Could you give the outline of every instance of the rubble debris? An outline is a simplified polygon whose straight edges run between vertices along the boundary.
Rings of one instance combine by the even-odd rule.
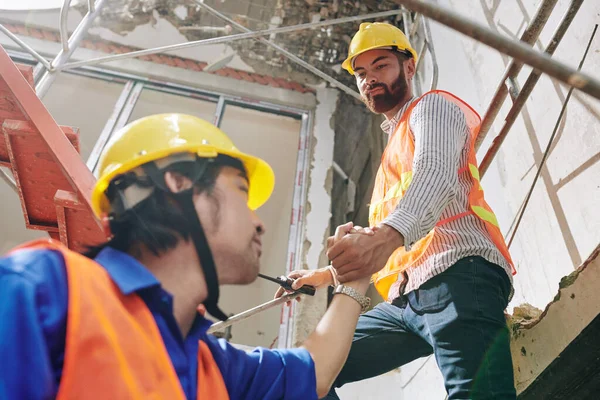
[[[259,30],[379,12],[398,8],[397,4],[390,0],[365,0],[359,1],[349,0],[205,0],[205,3],[252,30]],[[108,6],[103,8],[97,20],[97,24],[118,34],[123,35],[134,30],[139,25],[156,24],[156,18],[164,18],[176,27],[190,41],[204,39],[227,34],[225,23],[205,11],[193,0],[110,0]],[[321,70],[348,85],[354,85],[353,78],[339,67],[346,55],[349,42],[361,22],[354,22],[283,34],[269,39]],[[300,83],[317,84],[320,79],[272,49],[254,40],[244,40],[229,43],[241,59],[261,74],[291,79]],[[402,19],[400,15],[394,17],[382,18],[377,21],[386,21],[402,28]],[[82,3],[80,11],[85,12],[86,5]],[[233,33],[238,33],[234,28]]]

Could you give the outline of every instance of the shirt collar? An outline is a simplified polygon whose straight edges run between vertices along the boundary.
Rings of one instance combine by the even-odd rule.
[[[396,114],[393,118],[389,119],[386,118],[380,126],[383,131],[389,135],[391,135],[395,130],[401,118],[404,113],[416,98],[413,95],[406,103]]]
[[[110,247],[104,247],[96,257],[95,261],[105,268],[111,278],[119,288],[124,295],[128,295],[134,292],[151,287],[160,287],[160,283],[151,272],[147,269],[137,260],[128,254]]]

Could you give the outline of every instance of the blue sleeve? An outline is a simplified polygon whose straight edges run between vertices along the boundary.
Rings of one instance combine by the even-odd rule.
[[[316,384],[316,377],[314,363],[308,351],[304,349],[271,350],[263,348],[258,348],[251,352],[246,352],[234,347],[222,339],[217,339],[209,335],[207,341],[216,362],[222,374],[231,399],[259,399],[268,400],[272,399],[303,400],[317,399]]]
[[[66,272],[62,256],[54,251],[42,250],[20,250],[7,257],[0,259],[0,361],[0,399],[47,399],[54,398],[57,392],[63,364],[68,296]]]

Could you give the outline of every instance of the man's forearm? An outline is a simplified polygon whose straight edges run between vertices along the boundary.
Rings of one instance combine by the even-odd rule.
[[[347,359],[356,325],[361,309],[360,304],[352,298],[342,294],[337,294],[333,299],[328,309],[316,328],[303,345],[310,353],[313,359],[315,367],[318,397],[322,397],[326,395]],[[351,282],[344,284],[353,288],[364,295],[369,287],[369,279],[363,279],[359,281]]]

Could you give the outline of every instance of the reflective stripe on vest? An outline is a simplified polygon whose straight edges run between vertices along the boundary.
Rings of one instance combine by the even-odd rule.
[[[49,249],[59,251],[64,256],[68,283],[68,312],[64,364],[57,399],[179,399],[184,400],[185,396],[153,316],[142,299],[135,294],[123,295],[104,268],[89,258],[69,250],[59,242],[48,239],[31,242],[18,248],[39,249]],[[229,399],[228,393],[220,371],[207,345],[200,340],[198,354],[198,399]]]
[[[395,132],[391,136],[382,157],[382,162],[378,170],[371,200],[369,222],[372,227],[381,223],[396,207],[408,189],[413,177],[412,167],[414,156],[414,141],[410,132],[409,119],[411,112],[421,99],[427,94],[434,93],[441,95],[458,106],[464,113],[471,137],[471,146],[468,157],[469,161],[468,166],[458,171],[460,175],[468,169],[473,180],[469,196],[469,210],[437,222],[436,226],[450,222],[468,215],[475,215],[484,222],[491,239],[496,246],[509,263],[515,273],[509,253],[495,215],[484,199],[473,145],[479,132],[481,120],[478,114],[467,104],[455,96],[445,91],[436,90],[426,93],[410,105],[401,117]],[[373,276],[375,287],[384,299],[388,299],[390,286],[397,280],[399,273],[416,264],[426,251],[436,232],[435,226],[426,236],[412,245],[411,250],[407,252],[404,247],[397,249],[390,257],[384,268]]]

